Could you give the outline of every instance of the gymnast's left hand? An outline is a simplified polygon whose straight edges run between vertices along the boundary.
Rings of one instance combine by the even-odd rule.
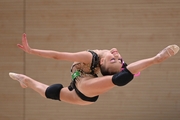
[[[31,49],[29,45],[28,44],[26,35],[25,32],[22,36],[22,44],[17,44],[18,47],[27,53],[30,53],[31,55]]]

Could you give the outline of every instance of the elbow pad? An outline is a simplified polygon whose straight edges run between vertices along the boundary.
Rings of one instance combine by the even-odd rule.
[[[113,75],[112,80],[113,83],[118,86],[123,86],[129,83],[134,77],[134,76],[129,70],[125,68],[125,69],[120,72]]]

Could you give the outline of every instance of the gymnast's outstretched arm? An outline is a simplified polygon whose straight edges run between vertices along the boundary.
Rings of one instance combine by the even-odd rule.
[[[61,52],[50,50],[46,50],[34,49],[29,46],[27,39],[26,34],[23,34],[22,37],[22,44],[17,44],[18,47],[27,53],[35,55],[42,57],[55,59],[60,60],[72,61],[72,62],[76,61],[77,62],[87,63],[91,63],[92,58],[92,54],[90,52],[84,51],[72,53],[68,52]]]

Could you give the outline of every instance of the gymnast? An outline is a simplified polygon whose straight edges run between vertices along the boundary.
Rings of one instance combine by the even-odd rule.
[[[98,99],[99,95],[104,93],[116,86],[124,86],[129,83],[133,79],[135,75],[149,67],[163,62],[164,61],[174,55],[179,51],[179,47],[176,45],[170,45],[166,47],[161,51],[157,54],[152,57],[134,62],[128,65],[124,62],[121,56],[116,48],[112,48],[111,50],[90,50],[73,53],[67,52],[61,52],[50,50],[42,50],[31,48],[28,44],[26,34],[22,34],[22,44],[17,44],[18,47],[27,53],[47,58],[50,58],[60,60],[64,60],[73,62],[71,69],[71,73],[72,81],[68,87],[65,87],[61,84],[54,84],[50,86],[37,81],[25,75],[11,72],[10,71],[9,76],[13,79],[19,81],[22,88],[30,88],[38,93],[42,96],[49,99],[61,101],[72,104],[81,105],[89,105],[93,103]],[[103,76],[97,77],[100,72]]]

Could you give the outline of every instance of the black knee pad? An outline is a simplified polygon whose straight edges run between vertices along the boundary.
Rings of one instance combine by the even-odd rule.
[[[45,94],[45,96],[50,99],[57,100],[61,101],[60,100],[60,95],[59,97],[60,93],[60,92],[63,87],[63,85],[61,84],[54,84],[50,86],[46,89]]]
[[[112,80],[113,83],[118,86],[123,86],[129,83],[134,77],[134,76],[129,70],[125,68],[125,69],[120,72],[113,75]]]

